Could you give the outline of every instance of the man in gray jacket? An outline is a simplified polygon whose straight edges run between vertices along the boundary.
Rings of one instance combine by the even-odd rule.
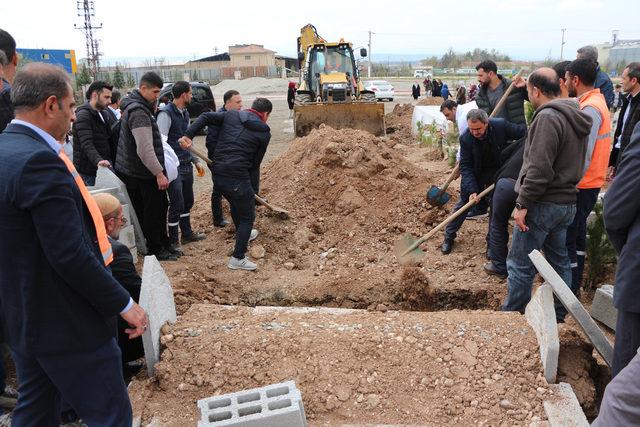
[[[514,189],[518,194],[514,216],[516,224],[507,260],[508,282],[508,295],[502,307],[503,311],[516,311],[523,312],[530,299],[536,270],[528,256],[533,249],[543,249],[548,261],[567,284],[571,283],[571,268],[566,246],[566,230],[575,217],[576,207],[577,184],[582,176],[587,146],[587,138],[591,129],[591,117],[579,110],[576,99],[560,99],[560,85],[556,72],[550,68],[540,68],[530,75],[527,85],[529,100],[536,109],[524,148],[523,164]]]
[[[636,124],[628,145],[621,156],[616,175],[604,198],[604,216],[605,226],[611,243],[618,255],[614,294],[614,305],[618,310],[612,372],[614,378],[631,360],[640,346],[640,273],[640,197],[640,172],[640,124]]]

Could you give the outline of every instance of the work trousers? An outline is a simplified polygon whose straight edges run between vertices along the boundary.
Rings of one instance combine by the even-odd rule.
[[[501,274],[507,274],[506,260],[508,254],[509,232],[509,221],[516,204],[516,200],[518,195],[515,191],[515,180],[508,178],[502,178],[497,181],[492,200],[491,213],[489,228],[488,255],[493,264]]]
[[[547,203],[533,203],[528,209],[525,221],[530,230],[523,232],[516,225],[507,259],[508,287],[508,295],[502,307],[502,311],[517,311],[524,313],[525,308],[530,300],[533,283],[537,271],[528,255],[534,250],[543,250],[546,259],[563,280],[568,284],[571,278],[570,263],[566,246],[566,230],[573,220],[576,208],[574,204],[566,205]]]
[[[243,259],[247,250],[248,242],[255,219],[255,193],[250,179],[239,179],[214,175],[214,184],[229,203],[232,218],[236,228],[235,241],[233,256],[238,259]]]
[[[168,221],[169,239],[171,243],[178,243],[179,239],[179,229],[182,233],[182,236],[190,236],[192,232],[190,221],[190,211],[194,203],[194,198],[193,185],[194,181],[193,170],[191,163],[179,165],[177,178],[171,182],[168,189],[169,203]]]
[[[464,222],[467,215],[460,215],[454,220],[446,226],[444,235],[446,239],[454,240],[457,236],[457,232]],[[460,197],[455,206],[452,213],[458,210],[464,206],[469,200],[471,192],[467,185],[464,182],[461,184]],[[480,191],[482,191],[492,183],[488,181],[478,181],[481,188]],[[489,195],[485,196],[485,199],[491,197],[490,193]],[[484,199],[479,202],[482,203]]]
[[[222,194],[215,185],[214,179],[213,168],[210,164],[209,167],[211,174],[213,185],[211,197],[211,208],[214,225],[220,225],[224,219],[224,216],[222,208]]]
[[[168,240],[166,229],[167,229],[167,209],[168,205],[166,191],[158,189],[156,178],[146,179],[141,179],[122,175],[121,177],[125,184],[134,209],[147,242],[147,248],[149,255],[156,254],[163,250],[163,247]]]
[[[132,426],[132,411],[122,372],[121,355],[116,340],[113,338],[96,349],[87,351],[44,356],[24,355],[16,352],[12,352],[16,368],[19,385],[19,396],[16,408],[13,412],[12,427],[29,427],[33,426],[46,427],[56,427],[60,426],[61,398],[67,403],[88,426]]]

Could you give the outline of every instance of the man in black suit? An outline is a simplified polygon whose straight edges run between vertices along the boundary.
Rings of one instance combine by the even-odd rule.
[[[128,331],[130,338],[137,338],[146,329],[148,322],[146,314],[109,272],[111,249],[104,234],[104,225],[98,209],[68,158],[60,152],[61,144],[74,118],[74,98],[69,78],[61,68],[41,63],[28,64],[17,76],[11,89],[16,118],[0,136],[0,167],[3,177],[0,181],[0,312],[15,363],[19,385],[19,397],[12,421],[13,426],[59,426],[60,403],[63,398],[88,425],[112,426],[131,425],[131,408],[122,374],[120,351],[116,342],[116,318],[119,314],[132,327]]]
[[[637,279],[640,275],[640,200],[638,196],[640,191],[640,124],[636,124],[628,144],[622,153],[615,177],[604,198],[604,218],[606,230],[612,245],[618,254],[618,258],[614,290],[614,306],[618,309],[616,331],[616,336],[611,374],[614,378],[635,356],[640,346],[640,284]]]

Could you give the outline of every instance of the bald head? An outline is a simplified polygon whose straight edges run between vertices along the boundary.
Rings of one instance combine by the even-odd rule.
[[[544,67],[536,70],[529,76],[527,83],[527,88],[529,100],[535,108],[537,108],[558,97],[561,95],[560,81],[557,72],[551,68]]]

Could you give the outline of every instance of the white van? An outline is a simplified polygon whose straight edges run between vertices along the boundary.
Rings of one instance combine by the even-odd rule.
[[[426,77],[432,78],[432,74],[428,71],[426,70],[420,69],[418,70],[414,70],[414,78],[428,78]]]

